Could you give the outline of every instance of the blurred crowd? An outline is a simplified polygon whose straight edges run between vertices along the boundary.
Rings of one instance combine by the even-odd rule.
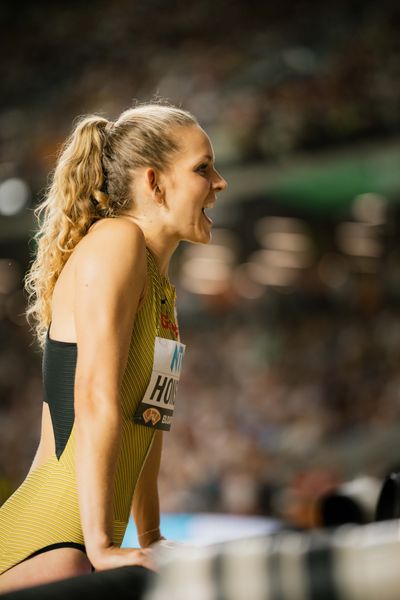
[[[3,23],[3,58],[0,62],[3,93],[0,99],[0,152],[1,176],[24,176],[34,193],[42,188],[49,169],[53,167],[56,151],[76,116],[86,112],[100,111],[113,119],[134,100],[147,100],[156,93],[193,111],[213,139],[219,164],[259,160],[275,160],[301,149],[312,149],[376,135],[391,135],[399,130],[400,13],[398,3],[388,1],[355,3],[329,1],[318,5],[304,1],[273,4],[239,1],[183,4],[181,0],[174,0],[167,5],[159,0],[142,3],[97,1],[84,7],[74,2],[55,4],[43,1],[21,7],[5,2],[0,15]]]
[[[183,324],[183,340],[187,345],[182,383],[179,388],[175,422],[170,435],[166,436],[166,450],[161,482],[162,502],[166,510],[213,510],[243,514],[261,514],[283,518],[295,524],[306,527],[319,524],[315,500],[342,483],[363,473],[381,479],[389,467],[397,461],[397,444],[392,444],[399,434],[400,400],[399,386],[400,334],[398,323],[400,311],[396,302],[378,302],[372,311],[365,293],[365,286],[356,284],[357,305],[293,293],[278,295],[268,307],[263,301],[244,306],[228,315],[204,316],[191,325]]]

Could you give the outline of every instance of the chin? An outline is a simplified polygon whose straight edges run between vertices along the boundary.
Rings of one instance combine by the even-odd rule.
[[[211,230],[208,232],[203,232],[199,234],[195,235],[193,235],[183,238],[185,242],[186,241],[191,243],[200,244],[209,244],[212,239],[212,235]]]
[[[206,244],[207,244],[211,242],[212,238],[211,230],[208,234],[204,234],[201,236],[198,237],[200,238],[193,243]]]

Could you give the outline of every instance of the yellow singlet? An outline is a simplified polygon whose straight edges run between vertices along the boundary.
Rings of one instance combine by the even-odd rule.
[[[43,354],[43,388],[45,400],[49,405],[56,444],[56,452],[43,464],[31,471],[19,487],[0,509],[0,574],[34,554],[62,546],[78,547],[85,551],[83,532],[81,528],[75,472],[75,434],[73,404],[74,377],[76,365],[77,343],[52,340],[48,333]],[[152,442],[154,434],[154,429],[133,422],[132,418],[142,398],[150,379],[153,363],[155,336],[159,336],[174,340],[180,339],[175,309],[176,291],[167,278],[161,276],[153,254],[146,247],[148,276],[148,285],[145,299],[136,315],[126,367],[121,385],[122,431],[121,448],[117,464],[113,500],[113,543],[121,545],[129,519],[134,489]]]

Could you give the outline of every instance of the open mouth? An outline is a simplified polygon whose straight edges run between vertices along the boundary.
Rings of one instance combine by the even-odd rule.
[[[205,211],[205,209],[203,206],[202,211],[203,215],[205,218],[207,222],[212,224],[213,222],[210,217],[209,217]]]

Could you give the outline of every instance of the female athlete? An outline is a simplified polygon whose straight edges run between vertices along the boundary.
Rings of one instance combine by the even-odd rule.
[[[35,211],[39,223],[36,255],[24,282],[29,295],[27,317],[34,319],[36,336],[43,353],[43,403],[40,442],[30,470],[22,484],[0,509],[0,593],[89,572],[127,565],[140,565],[153,569],[151,545],[162,540],[157,486],[163,431],[168,431],[173,417],[175,393],[185,348],[180,340],[175,305],[175,288],[168,279],[168,263],[181,240],[204,244],[210,242],[212,222],[204,211],[214,205],[217,193],[228,186],[215,168],[213,150],[209,138],[191,113],[163,101],[139,104],[123,112],[114,123],[94,114],[80,119],[61,150],[47,195]],[[120,548],[131,513],[136,523],[140,548]]]

